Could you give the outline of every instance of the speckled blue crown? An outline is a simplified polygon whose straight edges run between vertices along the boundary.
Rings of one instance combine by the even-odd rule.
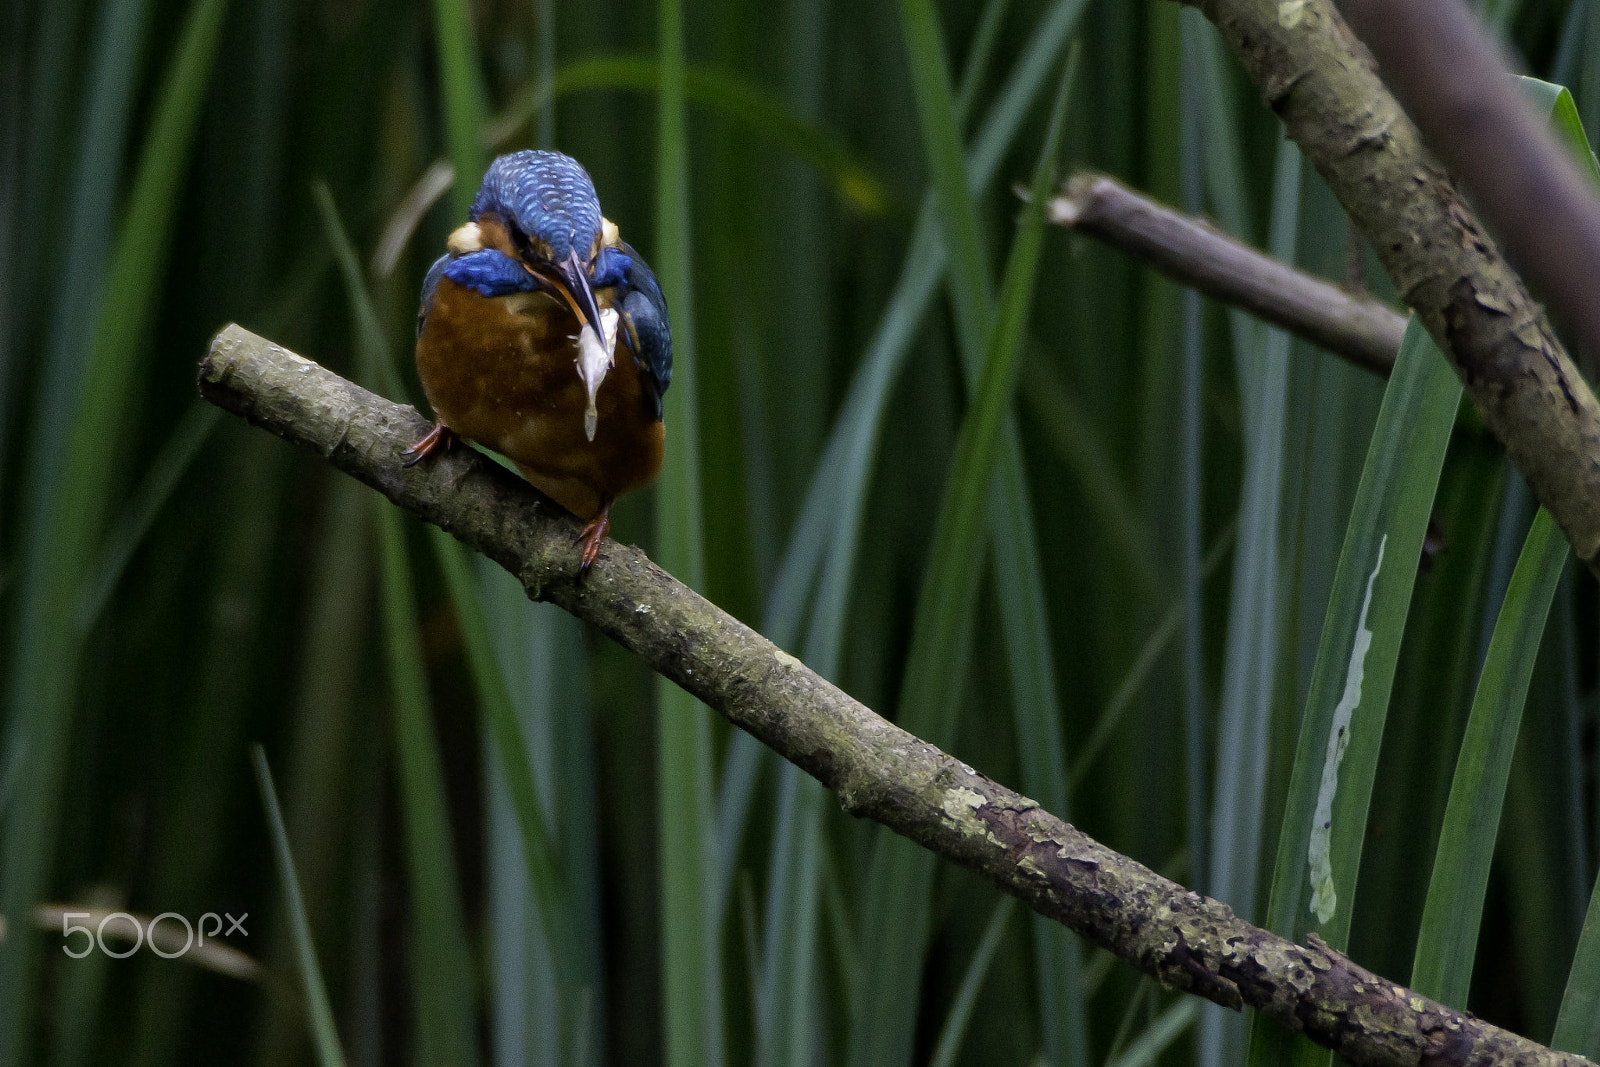
[[[497,157],[489,168],[469,213],[475,222],[487,211],[497,211],[527,234],[550,245],[553,262],[564,262],[575,249],[585,261],[601,229],[601,210],[593,182],[581,164],[563,153],[543,150],[526,150]]]

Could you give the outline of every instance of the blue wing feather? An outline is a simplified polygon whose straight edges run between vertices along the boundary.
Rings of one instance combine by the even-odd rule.
[[[539,281],[515,260],[494,249],[484,249],[459,256],[445,255],[436,260],[425,277],[422,287],[417,329],[420,336],[440,279],[448,278],[489,298],[531,291],[539,287]]]
[[[639,342],[636,358],[652,380],[655,415],[660,419],[662,399],[670,384],[672,372],[672,348],[669,317],[664,296],[651,269],[632,247],[623,242],[622,248],[624,264],[618,264],[622,278],[618,285],[620,310]]]
[[[431,266],[425,276],[421,290],[421,296],[416,327],[418,336],[420,337],[439,280],[443,275],[452,258],[448,254],[439,257]]]
[[[539,286],[538,280],[516,260],[495,249],[484,249],[450,259],[441,274],[462,285],[476,290],[485,297],[495,297],[531,291]]]

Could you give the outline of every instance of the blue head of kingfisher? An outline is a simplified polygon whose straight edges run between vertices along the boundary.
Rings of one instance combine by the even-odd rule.
[[[595,557],[616,495],[651,482],[660,466],[663,444],[662,399],[671,379],[671,336],[665,300],[649,266],[602,213],[593,182],[579,162],[559,152],[530,150],[498,157],[489,168],[469,211],[469,221],[450,235],[447,254],[434,263],[424,282],[418,322],[417,369],[437,419],[434,431],[407,454],[411,463],[460,435],[513,458],[530,482],[588,523],[584,533],[584,568]]]

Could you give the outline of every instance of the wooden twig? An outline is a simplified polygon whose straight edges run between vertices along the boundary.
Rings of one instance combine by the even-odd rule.
[[[504,468],[465,447],[407,468],[400,454],[432,425],[412,408],[391,403],[235,325],[219,333],[200,369],[200,391],[212,402],[308,449],[508,569],[534,598],[552,602],[596,626],[648,664],[833,790],[846,812],[873,819],[952,861],[975,871],[1041,914],[1061,922],[1163,983],[1235,1009],[1247,1005],[1362,1064],[1441,1063],[1575,1065],[1586,1061],[1541,1046],[1384,981],[1325,945],[1298,946],[1241,920],[1224,904],[1187,890],[1091,839],[1029,800],[876,715],[784,651],[659,569],[638,549],[608,541],[587,577],[578,577],[577,523]]]
[[[1219,231],[1207,223],[1155,202],[1107,176],[1087,173],[1074,175],[1048,204],[1049,220],[1093,237],[1136,257],[1174,280],[1229,305],[1239,307],[1364,368],[1385,376],[1390,373],[1406,326],[1406,317],[1368,294],[1353,293],[1290,266]]]

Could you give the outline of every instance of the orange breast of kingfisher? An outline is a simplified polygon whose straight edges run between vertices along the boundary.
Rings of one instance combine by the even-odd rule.
[[[581,519],[590,520],[619,495],[653,482],[663,460],[664,426],[653,414],[648,382],[629,347],[625,330],[619,329],[614,361],[596,395],[598,419],[593,442],[583,432],[587,393],[576,367],[578,322],[569,309],[545,292],[532,292],[489,298],[448,278],[440,278],[416,346],[416,363],[421,383],[437,418],[455,433],[511,458],[532,484]],[[595,293],[601,308],[610,307],[610,290]]]

